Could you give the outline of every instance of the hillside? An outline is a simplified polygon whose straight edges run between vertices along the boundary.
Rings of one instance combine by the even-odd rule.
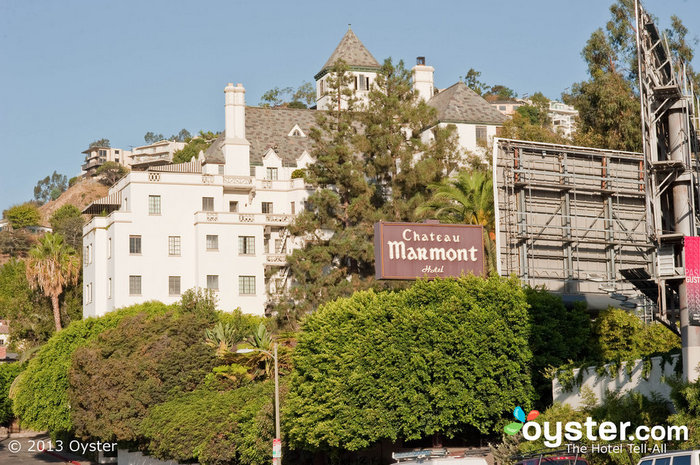
[[[54,201],[49,202],[39,207],[42,225],[49,226],[49,219],[56,210],[66,204],[72,204],[82,210],[92,202],[107,195],[108,187],[92,179],[84,179],[72,186],[62,194]]]

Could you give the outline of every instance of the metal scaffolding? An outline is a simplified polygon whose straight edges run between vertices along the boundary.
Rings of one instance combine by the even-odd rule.
[[[684,379],[695,380],[698,376],[697,368],[700,358],[700,314],[696,320],[688,311],[685,279],[684,236],[698,236],[697,197],[697,166],[698,142],[694,127],[694,89],[685,71],[685,65],[674,57],[664,36],[660,34],[653,21],[637,1],[635,7],[644,162],[645,183],[648,194],[646,200],[648,237],[655,247],[650,280],[657,288],[657,319],[678,332],[678,321],[682,340]]]
[[[494,146],[494,187],[496,202],[496,239],[499,273],[503,275],[513,274],[532,286],[544,285],[551,291],[563,295],[566,300],[586,300],[590,308],[603,309],[610,305],[639,310],[648,319],[651,315],[651,303],[641,291],[623,275],[623,269],[649,269],[654,246],[647,235],[646,196],[642,154],[636,153],[504,139],[496,139]]]

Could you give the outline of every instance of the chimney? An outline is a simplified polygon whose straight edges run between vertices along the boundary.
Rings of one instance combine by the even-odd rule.
[[[225,130],[224,143],[222,148],[224,157],[224,175],[250,176],[250,159],[249,143],[245,137],[245,89],[240,83],[235,86],[230,82],[225,89]]]
[[[419,98],[426,102],[434,95],[434,80],[433,76],[434,72],[434,68],[430,66],[425,66],[425,57],[419,56],[416,61],[417,64],[412,68],[412,75],[413,87],[418,93]]]
[[[225,138],[228,140],[241,139],[245,139],[245,90],[242,84],[239,83],[234,87],[233,83],[228,83],[225,89]]]

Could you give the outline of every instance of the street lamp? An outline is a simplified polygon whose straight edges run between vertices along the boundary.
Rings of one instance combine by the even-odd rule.
[[[275,430],[276,432],[275,443],[280,444],[280,449],[279,456],[275,458],[274,443],[273,446],[273,464],[278,465],[281,457],[281,446],[280,423],[279,394],[278,363],[278,355],[277,351],[278,345],[275,341],[273,344],[273,353],[262,349],[250,348],[244,348],[236,350],[236,353],[241,354],[256,352],[260,352],[268,355],[272,357],[274,361],[275,398]]]

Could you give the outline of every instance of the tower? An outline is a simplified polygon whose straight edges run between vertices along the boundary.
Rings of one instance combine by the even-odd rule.
[[[349,27],[347,31],[336,48],[322,68],[315,76],[317,100],[317,108],[323,110],[340,105],[341,109],[347,107],[347,102],[342,97],[333,103],[329,93],[329,74],[334,64],[341,60],[347,65],[350,76],[350,86],[358,99],[360,105],[368,101],[368,94],[381,66]]]
[[[246,176],[250,176],[250,145],[245,136],[245,89],[240,83],[235,86],[230,82],[225,89],[225,137],[223,146],[224,162],[224,174],[229,175]]]

